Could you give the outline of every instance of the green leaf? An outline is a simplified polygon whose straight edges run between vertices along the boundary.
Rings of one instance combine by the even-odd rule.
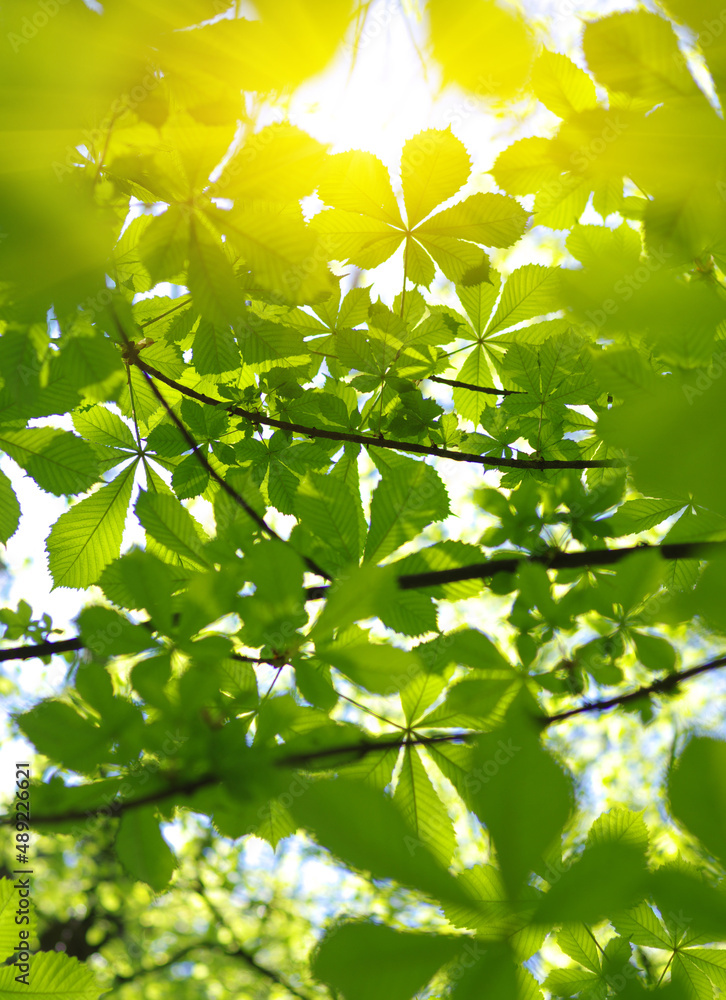
[[[319,235],[322,246],[330,259],[350,262],[364,269],[372,269],[387,260],[400,245],[404,238],[405,233],[373,217],[356,214],[345,210],[333,208],[324,211],[315,216],[310,227]]]
[[[542,985],[556,997],[571,997],[580,995],[588,1000],[603,1000],[606,996],[605,988],[599,975],[586,969],[576,968],[556,968],[550,971]]]
[[[174,469],[172,476],[172,486],[176,495],[180,500],[198,496],[205,491],[210,481],[210,476],[208,471],[199,461],[196,454],[192,454],[185,457]]]
[[[663,866],[651,874],[649,894],[657,907],[665,924],[682,940],[685,936],[696,943],[704,941],[723,941],[726,933],[726,895],[722,888],[710,885],[698,874],[692,874],[687,870],[680,870],[676,864]]]
[[[543,923],[581,921],[588,924],[594,923],[633,904],[645,891],[645,858],[638,848],[623,842],[604,842],[588,846],[583,855],[570,866],[548,892],[538,912],[537,919]]]
[[[445,276],[451,281],[465,286],[480,284],[488,275],[489,265],[487,256],[473,244],[449,237],[432,234],[418,236],[418,241],[433,258]]]
[[[512,98],[526,82],[535,52],[534,44],[525,22],[513,9],[503,7],[491,0],[433,0],[429,9],[431,39],[434,58],[441,64],[445,80],[454,82],[486,101]]]
[[[514,898],[506,889],[499,871],[491,865],[476,865],[462,872],[458,877],[459,882],[466,887],[472,898],[468,906],[446,904],[445,909],[446,918],[456,926],[473,930],[490,944],[498,940],[506,939],[519,959],[527,959],[542,946],[545,934],[544,928],[531,925],[541,892],[530,886],[523,886]]]
[[[642,498],[628,501],[620,506],[612,517],[600,522],[612,535],[626,535],[648,530],[682,510],[684,505],[684,500],[672,499]]]
[[[138,447],[131,430],[121,419],[117,413],[100,404],[87,409],[73,413],[73,422],[75,430],[85,439],[103,445],[137,451]]]
[[[673,671],[676,664],[676,650],[665,638],[635,631],[632,636],[639,661],[649,669],[657,671]]]
[[[216,186],[216,191],[221,197],[280,202],[296,201],[312,192],[316,186],[325,160],[325,147],[301,129],[286,123],[268,125],[250,137],[228,161]]]
[[[18,463],[35,481],[41,489],[56,495],[84,493],[97,479],[97,466],[94,454],[89,445],[79,437],[66,431],[48,427],[34,427],[21,430],[13,430],[6,428],[0,429],[0,448]]]
[[[290,545],[278,540],[266,540],[248,549],[242,567],[244,578],[253,582],[256,588],[254,596],[242,598],[236,607],[245,624],[244,629],[250,643],[257,646],[268,645],[281,652],[296,648],[299,639],[295,630],[305,624],[308,618],[305,608],[303,585],[304,564],[300,556]]]
[[[318,656],[335,667],[357,684],[374,693],[388,695],[398,692],[422,670],[421,660],[414,653],[389,645],[361,641],[348,644],[338,643],[318,649]],[[361,633],[361,639],[365,639],[365,634]]]
[[[679,50],[677,39],[668,21],[650,12],[640,10],[610,15],[586,26],[583,43],[588,65],[602,83],[611,90],[623,92],[652,104],[671,98],[693,95],[696,91],[696,85]]]
[[[126,810],[121,818],[115,842],[116,851],[121,862],[132,877],[145,882],[156,892],[163,892],[168,886],[176,866],[176,859],[162,835],[155,809],[149,805],[137,808]]]
[[[491,716],[508,691],[513,687],[513,678],[501,679],[465,679],[452,686],[449,690],[445,704],[448,709],[457,714],[483,719]]]
[[[535,62],[532,74],[531,85],[538,99],[550,110],[561,118],[568,118],[574,114],[597,106],[597,97],[594,83],[588,75],[565,55],[544,50]]]
[[[450,130],[430,129],[419,133],[405,143],[401,159],[401,175],[409,229],[414,227],[433,211],[436,206],[453,196],[468,179],[471,168],[471,162],[465,146]]]
[[[472,385],[487,388],[494,388],[495,384],[489,360],[490,356],[483,344],[477,344],[466,356],[464,361],[456,376],[457,380]],[[476,426],[480,424],[481,414],[487,403],[491,403],[493,397],[483,393],[456,386],[453,390],[453,397],[457,412],[461,418],[469,420]]]
[[[358,562],[362,548],[362,541],[359,537],[359,516],[360,502],[345,481],[309,471],[299,484],[295,499],[296,514],[303,524],[335,554],[335,561],[338,566]]]
[[[150,553],[137,549],[132,549],[107,567],[98,583],[109,600],[122,607],[132,610],[144,609],[148,611],[155,625],[168,632],[172,626],[171,594],[174,583],[171,567]]]
[[[596,942],[582,922],[564,926],[557,934],[557,945],[566,955],[596,974],[600,971],[600,956]]]
[[[664,950],[673,950],[675,943],[660,919],[656,915],[650,906],[645,903],[641,903],[621,916],[611,916],[611,921],[618,933],[636,945],[656,948]]]
[[[0,996],[1,1000],[23,996],[28,1000],[97,1000],[102,995],[92,971],[73,957],[55,952],[45,952],[31,956],[31,969],[28,975],[28,985],[17,982],[15,977],[19,974],[17,966],[6,966],[0,969]]]
[[[358,150],[354,150],[330,156],[318,188],[318,194],[322,201],[329,205],[346,212],[359,213],[403,229],[404,225],[391,185],[388,172],[381,160],[371,153]]]
[[[291,809],[297,822],[313,833],[318,841],[349,866],[368,872],[375,878],[394,879],[402,884],[419,890],[438,900],[467,901],[467,893],[426,848],[416,845],[408,826],[393,803],[387,796],[363,783],[338,779],[320,781],[310,786],[306,792],[293,803]]]
[[[670,772],[668,784],[670,807],[675,818],[681,822],[700,839],[707,851],[726,862],[726,743],[718,740],[701,737],[691,740]]]
[[[722,990],[726,984],[726,957],[720,949],[690,948],[684,953],[690,962],[695,964],[699,969],[706,973],[709,979]]]
[[[620,843],[639,851],[644,855],[648,851],[649,840],[648,831],[641,813],[620,807],[615,807],[603,813],[593,822],[588,832],[587,843],[591,846],[608,843]]]
[[[485,328],[500,289],[500,278],[496,272],[491,272],[489,281],[471,286],[457,286],[456,291],[458,297],[472,323],[475,332],[479,337]]]
[[[357,621],[376,615],[378,603],[390,603],[398,589],[393,578],[394,572],[391,567],[379,567],[365,563],[361,566],[349,567],[332,592],[326,599],[325,605],[310,634],[310,638],[320,645],[328,642],[336,629],[344,629]]]
[[[336,991],[340,991],[347,1000],[369,1000],[373,996],[379,1000],[408,1000],[422,989],[440,967],[451,960],[461,950],[461,941],[455,937],[396,930],[381,924],[365,923],[348,923],[328,933],[318,947],[313,958],[312,967],[313,974]]]
[[[487,334],[491,334],[499,330],[511,327],[527,319],[551,312],[561,307],[559,296],[559,273],[557,269],[544,267],[539,265],[526,265],[512,272],[504,285],[502,294],[496,310],[486,330]]]
[[[529,137],[517,141],[500,153],[491,171],[499,187],[515,195],[524,195],[557,185],[560,171],[551,158],[552,141],[546,138]]]
[[[148,629],[141,625],[136,625],[113,609],[98,605],[90,605],[82,609],[77,619],[80,634],[83,639],[85,647],[98,657],[105,658],[111,649],[114,655],[137,653],[144,651],[155,645],[154,639]]]
[[[235,339],[229,326],[220,326],[202,319],[194,336],[193,359],[194,367],[200,375],[219,374],[240,368],[240,356]],[[234,320],[240,319],[238,313]]]
[[[96,582],[104,568],[118,556],[133,486],[136,463],[132,463],[111,482],[76,504],[59,518],[53,526],[46,542],[49,568],[55,587],[83,588]]]
[[[154,284],[177,277],[182,271],[189,252],[190,232],[190,218],[187,206],[171,204],[164,213],[151,218],[138,243],[138,255],[149,273],[151,279]]]
[[[203,223],[198,221],[192,226],[189,253],[188,286],[196,306],[210,324],[216,324],[223,328],[234,325],[242,314],[244,301],[241,286],[235,276],[232,265],[222,247]]]
[[[109,737],[103,728],[95,725],[80,715],[68,704],[58,701],[46,700],[19,717],[18,722],[20,729],[36,747],[39,752],[73,770],[84,772],[94,771],[104,761],[109,749]]]
[[[4,473],[0,470],[0,541],[5,545],[17,529],[20,518],[21,509],[10,480]]]
[[[477,193],[447,209],[441,211],[417,227],[415,235],[445,236],[466,240],[489,247],[509,247],[523,235],[528,215],[514,199],[499,194]]]
[[[80,389],[85,389],[103,382],[115,372],[120,374],[123,370],[123,364],[120,352],[105,335],[76,335],[64,343],[60,352],[58,366],[59,374],[71,384]]]
[[[542,749],[525,712],[519,717],[521,703],[515,703],[508,726],[478,738],[474,755],[472,792],[477,814],[489,830],[494,843],[505,884],[512,891],[516,891],[557,839],[568,818],[572,804],[572,784],[570,776]],[[517,788],[517,796],[511,794],[511,788]]]
[[[243,203],[220,215],[215,220],[236,250],[240,253],[261,284],[278,293],[287,300],[297,303],[315,301],[329,297],[334,283],[327,267],[327,258],[321,253],[315,231],[304,223],[300,209],[268,205],[258,202],[253,204]]]
[[[673,959],[671,977],[673,983],[680,985],[687,991],[689,995],[700,1000],[713,1000],[714,994],[713,988],[707,976],[699,964],[691,961],[689,954],[685,952],[676,954]]]
[[[416,722],[430,704],[436,701],[446,686],[446,682],[442,676],[432,673],[423,672],[413,677],[409,683],[400,692],[402,706],[407,723],[412,724]]]
[[[402,765],[393,799],[421,844],[427,846],[438,860],[447,867],[450,863],[455,849],[456,842],[453,825],[445,807],[435,790],[421,760],[418,748],[405,747]]]
[[[447,492],[438,474],[431,466],[398,456],[384,459],[375,456],[381,470],[381,479],[374,492],[371,504],[371,524],[365,548],[365,559],[379,561],[416,535],[427,525],[434,521],[444,519],[450,512]]]
[[[15,919],[18,904],[17,901],[16,890],[11,879],[3,877],[0,881],[0,960],[4,961],[12,956],[19,941],[18,930],[22,929],[29,933],[32,929],[30,922],[22,925],[16,924]],[[29,921],[35,922],[32,910],[28,914]]]
[[[464,963],[464,971],[457,980],[451,995],[452,1000],[477,1000],[481,995],[481,984],[486,982],[488,991],[499,1000],[524,1000],[528,997],[541,998],[535,981],[522,970],[517,968],[508,942],[495,941],[490,943],[483,955],[475,961],[468,957]]]
[[[201,528],[189,512],[173,495],[154,493],[141,490],[135,506],[135,512],[142,525],[153,539],[163,548],[179,557],[181,565],[193,568],[205,568],[208,564],[203,552],[203,540]]]

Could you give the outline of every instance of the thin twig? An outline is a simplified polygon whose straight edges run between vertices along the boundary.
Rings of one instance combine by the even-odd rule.
[[[371,753],[408,746],[426,746],[441,743],[465,743],[485,734],[477,731],[459,732],[426,736],[420,733],[387,739],[370,739],[360,743],[326,748],[288,755],[281,754],[275,761],[275,765],[281,767],[300,767],[317,760],[348,755],[354,760],[361,759]],[[605,711],[649,695],[670,692],[685,680],[726,666],[726,655],[703,664],[669,675],[651,684],[606,700],[586,703],[575,709],[549,716],[540,716],[535,720],[544,727],[561,722],[576,715]],[[69,812],[64,814],[33,817],[33,825],[38,826],[85,820],[94,815],[107,814],[110,807],[116,817],[126,811],[181,795],[190,795],[198,789],[219,783],[219,772],[213,772],[183,784],[170,786],[147,794],[137,799],[116,802],[93,809]],[[14,814],[0,818],[0,825],[8,825],[15,821]]]
[[[648,696],[652,694],[659,694],[671,691],[686,679],[726,666],[726,655],[706,663],[670,674],[645,686],[639,688],[625,694],[594,702],[588,702],[576,708],[546,717],[542,720],[547,725],[565,720],[581,714],[604,711]]]
[[[671,543],[662,545],[638,545],[630,547],[551,553],[496,560],[450,569],[414,574],[404,574],[397,578],[398,587],[405,590],[419,589],[476,579],[484,580],[505,572],[513,573],[526,563],[538,563],[555,570],[602,567],[612,565],[633,554],[655,551],[668,560],[705,558],[726,548],[726,542],[720,541]],[[86,648],[81,636],[66,640],[52,641],[0,650],[0,661],[29,659]],[[305,601],[325,600],[330,589],[328,585],[306,588]],[[271,662],[238,654],[232,654],[232,658],[253,662]],[[148,621],[139,624],[152,626]]]
[[[227,405],[225,401],[207,396],[164,375],[138,357],[130,359],[149,376],[163,382],[171,388],[200,402],[218,407],[222,406],[229,412],[248,420],[255,425],[260,424],[312,437],[360,444],[368,448],[379,448],[425,455],[494,468],[515,468],[541,471],[559,469],[619,468],[627,466],[623,459],[574,459],[570,460],[542,459],[498,458],[457,451],[438,446],[429,446],[416,443],[370,436],[349,431],[342,431],[299,424],[271,417],[256,411],[250,411],[236,405]]]
[[[435,382],[472,391],[499,396],[507,396],[517,394],[524,394],[524,392],[519,390],[513,390],[499,389],[491,387],[484,387],[457,380],[448,379],[438,376],[433,375],[425,376],[426,380]]]
[[[280,973],[260,964],[253,954],[237,943],[233,951],[226,951],[222,952],[227,956],[241,959],[255,971],[289,992],[300,1000],[310,1000],[305,994],[299,991]],[[218,927],[224,927],[234,939],[236,936],[221,912],[209,898],[200,882],[196,887],[196,892],[205,903],[212,914]]]
[[[143,375],[153,392],[188,444],[197,460],[218,484],[268,536],[283,543],[284,541],[237,491],[216,471],[202,451],[182,420],[179,418],[143,366],[139,366]],[[304,562],[310,571],[328,580],[332,579],[330,575],[308,556],[300,555]],[[127,342],[127,351],[133,356],[135,350],[131,342]]]
[[[726,549],[726,541],[702,541],[652,545],[645,544],[622,548],[586,550],[571,552],[551,551],[541,554],[494,560],[448,569],[401,575],[397,579],[398,588],[405,590],[421,589],[477,579],[485,580],[503,573],[515,573],[523,564],[534,563],[544,565],[547,569],[561,570],[609,566],[619,562],[633,553],[657,552],[662,558],[670,560],[706,558]],[[325,599],[329,588],[324,585],[306,589],[306,600],[316,600]]]

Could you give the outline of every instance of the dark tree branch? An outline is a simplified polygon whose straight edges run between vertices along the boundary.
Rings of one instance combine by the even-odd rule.
[[[25,646],[9,648],[0,650],[0,661],[17,660],[25,660],[37,657],[42,657],[72,651],[82,650],[86,647],[80,635],[69,639],[56,641],[47,640],[41,643]]]
[[[339,747],[329,747],[319,750],[280,757],[276,762],[278,766],[304,767],[306,763],[332,757],[338,757],[349,754],[352,760],[362,759],[370,753],[378,751],[401,748],[405,746],[424,746],[440,743],[463,742],[484,734],[479,732],[459,732],[450,734],[438,734],[434,736],[421,735],[396,737],[389,740],[365,741],[358,744],[352,744]]]
[[[114,819],[130,810],[146,805],[159,803],[178,795],[191,795],[198,790],[219,782],[219,773],[205,775],[181,784],[169,785],[168,788],[158,789],[136,799],[122,800],[114,800],[109,804],[95,808],[71,811],[58,815],[32,815],[31,826],[41,826],[46,824],[67,823],[86,821],[95,816],[111,813]],[[14,814],[0,817],[0,826],[15,822]]]
[[[491,387],[483,387],[457,380],[448,379],[438,376],[433,375],[425,377],[427,380],[451,386],[492,395],[501,396],[506,396],[516,394],[524,394],[524,390],[514,390],[498,389]]]
[[[222,953],[230,957],[241,959],[256,972],[275,983],[300,1000],[310,1000],[305,994],[299,991],[284,977],[281,974],[258,963],[254,956],[239,945],[232,951],[225,951]]]
[[[662,545],[639,545],[628,547],[567,552],[552,551],[542,554],[490,560],[485,562],[443,570],[400,575],[397,579],[398,585],[403,590],[419,589],[475,579],[486,579],[502,573],[514,573],[524,563],[538,563],[549,569],[572,569],[612,565],[634,553],[657,551],[663,559],[704,558],[726,548],[726,541],[703,541],[699,542],[670,543]],[[321,586],[308,588],[306,592],[307,600],[325,599],[329,587]]]
[[[287,755],[282,754],[275,762],[280,767],[304,767],[309,763],[330,758],[350,756],[351,760],[359,760],[371,753],[409,746],[425,746],[440,743],[465,742],[485,734],[477,731],[459,731],[454,733],[427,736],[420,733],[375,740]],[[629,703],[652,694],[661,694],[673,691],[685,680],[726,666],[726,655],[713,660],[666,676],[647,685],[611,698],[582,704],[576,708],[549,716],[544,714],[536,719],[543,727],[558,723],[579,715],[604,711]],[[189,795],[201,788],[220,783],[219,775],[216,771],[189,782],[154,791],[136,799],[114,801],[112,805],[51,816],[33,816],[32,822],[34,826],[87,820],[92,816],[107,813],[110,807],[115,816],[147,804],[155,804],[177,795]],[[14,822],[14,814],[0,818],[0,825],[8,825]]]
[[[581,714],[604,711],[646,697],[651,694],[657,694],[670,692],[686,679],[718,669],[726,666],[726,656],[722,656],[707,663],[668,675],[652,683],[621,695],[595,702],[588,702],[574,709],[569,710],[550,716],[546,716],[541,720],[548,725],[568,719]]]
[[[287,544],[267,523],[254,509],[213,467],[183,422],[174,411],[148,373],[141,365],[137,365],[153,392],[185,439],[196,459],[217,483],[269,537]],[[311,558],[303,555],[302,559],[309,570],[326,579],[330,580],[331,576]],[[129,360],[133,360],[137,355],[134,346],[128,341],[127,348]]]
[[[178,303],[171,307],[163,313],[147,320],[139,324],[141,329],[145,329],[165,318],[169,315],[190,304],[192,300],[192,296],[184,296]]]
[[[240,959],[256,972],[278,985],[282,987],[299,1000],[310,1000],[305,995],[299,991],[281,974],[259,963],[253,954],[238,944],[236,944],[234,950],[230,951],[224,950],[224,954],[231,957]],[[218,927],[223,927],[227,929],[234,939],[236,936],[225,917],[209,898],[201,882],[196,888],[197,893],[204,902],[212,914]]]
[[[506,458],[496,458],[457,451],[441,447],[368,436],[352,432],[313,427],[281,420],[234,405],[226,405],[223,400],[215,399],[172,380],[137,356],[130,359],[148,376],[163,382],[181,393],[202,403],[216,406],[223,405],[227,411],[248,420],[255,425],[265,425],[311,437],[360,444],[368,448],[372,447],[425,455],[494,468],[516,468],[537,470],[607,468],[625,467],[626,463],[621,459],[607,460],[557,460]]]
[[[499,574],[516,572],[523,563],[537,563],[554,570],[585,568],[613,565],[632,554],[656,550],[662,558],[670,560],[706,558],[726,548],[725,541],[701,541],[591,550],[572,552],[550,552],[543,554],[495,560],[444,570],[402,575],[397,578],[398,586],[403,590],[419,589],[475,579],[487,579]],[[47,641],[43,643],[0,650],[0,660],[21,660],[85,648],[81,636],[55,642]],[[329,586],[317,586],[306,589],[306,601],[326,599]],[[241,654],[232,654],[232,658],[253,662],[263,662],[278,666],[277,662],[254,658]]]

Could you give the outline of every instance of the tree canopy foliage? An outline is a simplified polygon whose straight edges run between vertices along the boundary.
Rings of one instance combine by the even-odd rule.
[[[576,59],[547,47],[520,12],[491,0],[430,0],[424,10],[430,71],[493,108],[546,107],[554,124],[510,143],[484,173],[454,128],[425,128],[402,144],[399,177],[367,150],[333,151],[288,119],[289,97],[345,49],[353,60],[372,6],[343,0],[254,0],[255,17],[222,0],[128,0],[87,6],[79,0],[4,4],[0,166],[0,450],[45,492],[70,501],[46,538],[53,586],[87,592],[75,634],[61,638],[26,602],[2,610],[4,662],[65,656],[69,674],[63,690],[14,714],[38,756],[5,818],[0,943],[0,997],[258,997],[349,1000],[534,1000],[538,998],[712,1000],[726,989],[726,743],[679,714],[692,679],[726,666],[726,414],[720,380],[726,359],[726,30],[712,0],[674,0],[588,20]],[[590,822],[583,760],[557,733],[613,712],[669,739],[662,761],[623,761],[633,785],[648,778],[658,794],[648,815],[603,796]],[[16,533],[22,508],[9,477],[0,471],[0,540]],[[34,908],[19,940],[17,878],[32,867]],[[399,294],[383,297],[374,270],[391,259],[400,266]],[[550,264],[528,261],[534,229],[551,252]],[[17,973],[29,951],[29,986]]]

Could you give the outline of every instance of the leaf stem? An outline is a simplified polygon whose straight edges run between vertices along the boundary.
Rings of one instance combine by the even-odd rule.
[[[401,295],[400,316],[403,320],[406,290],[407,270],[410,235],[407,235],[404,246],[403,265],[403,283]]]

